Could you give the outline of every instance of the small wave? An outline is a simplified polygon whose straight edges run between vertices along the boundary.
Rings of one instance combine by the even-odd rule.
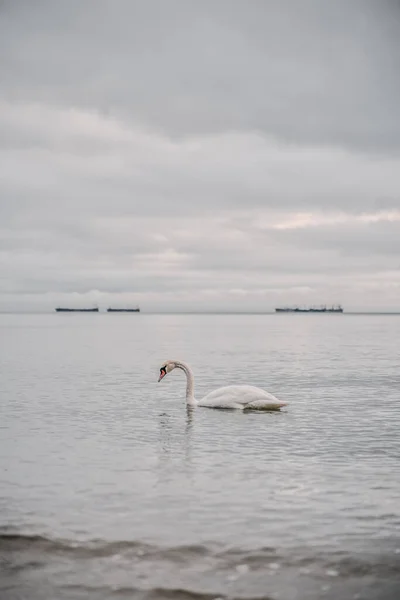
[[[173,589],[159,588],[155,588],[148,591],[145,596],[145,600],[216,600],[216,595],[207,593],[197,592],[192,590],[182,589]],[[218,600],[223,600],[227,597],[223,596],[218,596]]]
[[[25,567],[36,563],[39,566],[53,557],[66,556],[74,560],[88,560],[100,557],[107,558],[118,557],[128,561],[168,562],[172,565],[183,567],[197,561],[212,559],[216,570],[234,569],[239,565],[247,564],[250,572],[263,570],[270,565],[278,564],[283,568],[306,569],[316,575],[326,573],[329,569],[339,573],[341,577],[361,577],[367,575],[391,576],[399,574],[399,555],[392,547],[383,552],[378,552],[371,554],[355,554],[342,550],[311,551],[306,548],[294,548],[279,552],[275,548],[267,547],[251,550],[221,547],[214,545],[183,545],[164,547],[137,541],[116,541],[92,540],[81,542],[62,539],[53,539],[40,535],[19,533],[0,529],[0,551],[3,555],[19,554],[23,553],[26,558],[23,562]]]
[[[221,562],[226,561],[229,565],[246,562],[256,567],[258,562],[264,564],[266,560],[278,559],[275,549],[269,547],[261,548],[255,551],[244,550],[237,548],[225,548],[214,545],[181,545],[169,547],[164,547],[137,541],[115,541],[107,542],[103,540],[90,540],[83,542],[73,541],[65,539],[56,539],[34,534],[27,534],[10,532],[6,530],[0,530],[0,550],[15,551],[33,551],[52,555],[56,554],[71,555],[77,558],[90,558],[120,555],[128,557],[133,555],[145,559],[159,560],[166,559],[176,563],[183,560],[187,562],[203,557],[212,556]]]
[[[36,551],[53,554],[72,554],[76,557],[86,557],[91,558],[113,556],[117,554],[134,554],[141,557],[162,558],[168,555],[170,559],[178,560],[183,556],[189,560],[201,556],[205,556],[210,553],[210,549],[200,545],[185,545],[168,548],[163,548],[141,542],[131,541],[119,541],[105,542],[101,540],[92,540],[85,542],[76,542],[71,540],[50,538],[40,535],[16,533],[5,531],[0,531],[0,550],[15,551]]]
[[[183,588],[173,588],[157,587],[146,590],[133,586],[109,587],[75,586],[67,586],[63,588],[72,592],[76,592],[88,594],[98,593],[104,595],[106,593],[108,598],[134,598],[140,600],[273,600],[268,596],[263,595],[254,597],[233,595],[226,596],[225,594],[204,592]]]

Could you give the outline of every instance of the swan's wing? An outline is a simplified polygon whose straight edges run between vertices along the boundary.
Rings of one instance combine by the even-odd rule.
[[[234,385],[222,387],[210,393],[199,401],[199,405],[203,406],[225,408],[252,408],[260,410],[265,410],[274,408],[278,408],[285,405],[271,394],[257,387],[245,385]]]
[[[200,402],[204,405],[205,401],[208,404],[218,404],[224,402],[224,404],[245,404],[250,401],[249,388],[251,386],[243,386],[233,385],[231,386],[227,386],[221,387],[211,392],[204,397]],[[255,400],[254,392],[251,397]]]

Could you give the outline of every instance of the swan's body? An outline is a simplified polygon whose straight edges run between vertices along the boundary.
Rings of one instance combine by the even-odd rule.
[[[275,410],[286,404],[279,401],[276,397],[260,388],[248,385],[232,385],[219,388],[211,392],[196,403],[200,406],[218,408],[252,409],[263,410]]]
[[[183,370],[187,378],[186,401],[188,405],[205,407],[209,408],[226,409],[253,410],[280,410],[286,403],[279,401],[276,397],[260,388],[248,385],[234,385],[221,387],[211,392],[200,400],[196,400],[194,396],[194,379],[193,374],[190,368],[187,364],[180,361],[168,361],[161,366],[159,382],[170,372],[176,368]]]

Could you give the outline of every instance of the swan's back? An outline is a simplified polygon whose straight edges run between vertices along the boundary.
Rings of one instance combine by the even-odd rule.
[[[286,403],[279,401],[276,397],[262,389],[254,386],[246,385],[231,385],[219,388],[211,392],[198,402],[199,406],[221,408],[240,408],[242,409],[251,408],[259,410],[277,409],[286,405]]]

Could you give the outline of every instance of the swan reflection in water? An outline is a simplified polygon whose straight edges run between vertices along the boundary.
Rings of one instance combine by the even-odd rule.
[[[174,360],[176,361],[166,361],[160,368],[159,382],[169,373],[176,369],[180,369],[185,373],[187,382],[186,387],[186,402],[187,406],[192,408],[197,406],[218,409],[227,409],[269,411],[279,410],[288,404],[277,399],[276,397],[262,389],[251,385],[235,385],[225,386],[211,392],[200,400],[196,400],[194,396],[194,377],[191,369],[185,362]]]
[[[159,414],[159,450],[158,457],[161,479],[168,478],[168,470],[176,470],[176,456],[183,455],[184,462],[187,467],[191,468],[191,456],[192,434],[194,423],[194,408],[187,405],[186,410],[185,426],[182,428],[181,416],[164,412]]]

